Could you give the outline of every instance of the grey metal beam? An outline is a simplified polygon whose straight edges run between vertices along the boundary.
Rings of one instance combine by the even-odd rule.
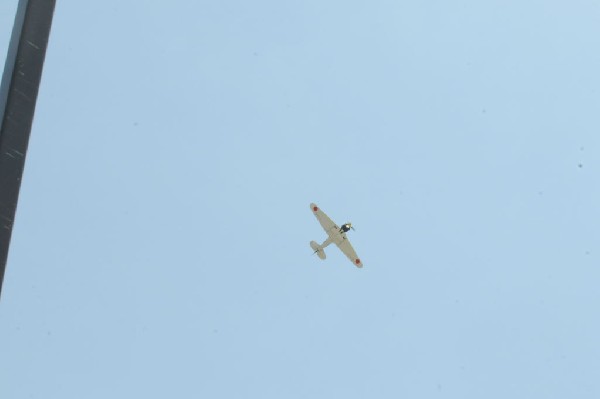
[[[56,0],[19,0],[15,21],[10,43],[0,90],[0,243],[0,295],[1,293],[21,182],[43,66]]]

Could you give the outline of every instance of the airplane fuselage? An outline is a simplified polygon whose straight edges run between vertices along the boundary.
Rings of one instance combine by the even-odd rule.
[[[345,240],[347,239],[345,232],[349,230],[343,230],[335,224],[333,227],[326,231],[328,237],[321,245],[322,249],[326,247],[332,243],[339,245]]]

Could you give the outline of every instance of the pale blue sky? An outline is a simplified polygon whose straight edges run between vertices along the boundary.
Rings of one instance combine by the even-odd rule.
[[[58,0],[0,305],[0,398],[458,398],[600,398],[600,187],[600,4],[596,1],[241,1],[117,1],[89,2]],[[314,201],[338,223],[352,221],[357,230],[349,236],[365,267],[357,270],[336,248],[328,248],[326,262],[312,255],[308,242],[326,237],[307,205]],[[17,0],[0,3],[0,61],[5,57]]]

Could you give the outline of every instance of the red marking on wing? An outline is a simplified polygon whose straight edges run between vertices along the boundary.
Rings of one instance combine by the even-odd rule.
[[[318,207],[316,206],[314,206],[313,209],[314,212],[317,212],[318,211]]]
[[[357,258],[355,261],[355,262],[357,265],[361,263],[360,259]]]

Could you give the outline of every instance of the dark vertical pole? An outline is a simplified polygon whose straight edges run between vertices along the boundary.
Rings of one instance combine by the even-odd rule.
[[[9,247],[25,160],[46,51],[55,4],[55,0],[19,0],[15,21],[0,90],[0,250],[0,293],[1,293]]]

